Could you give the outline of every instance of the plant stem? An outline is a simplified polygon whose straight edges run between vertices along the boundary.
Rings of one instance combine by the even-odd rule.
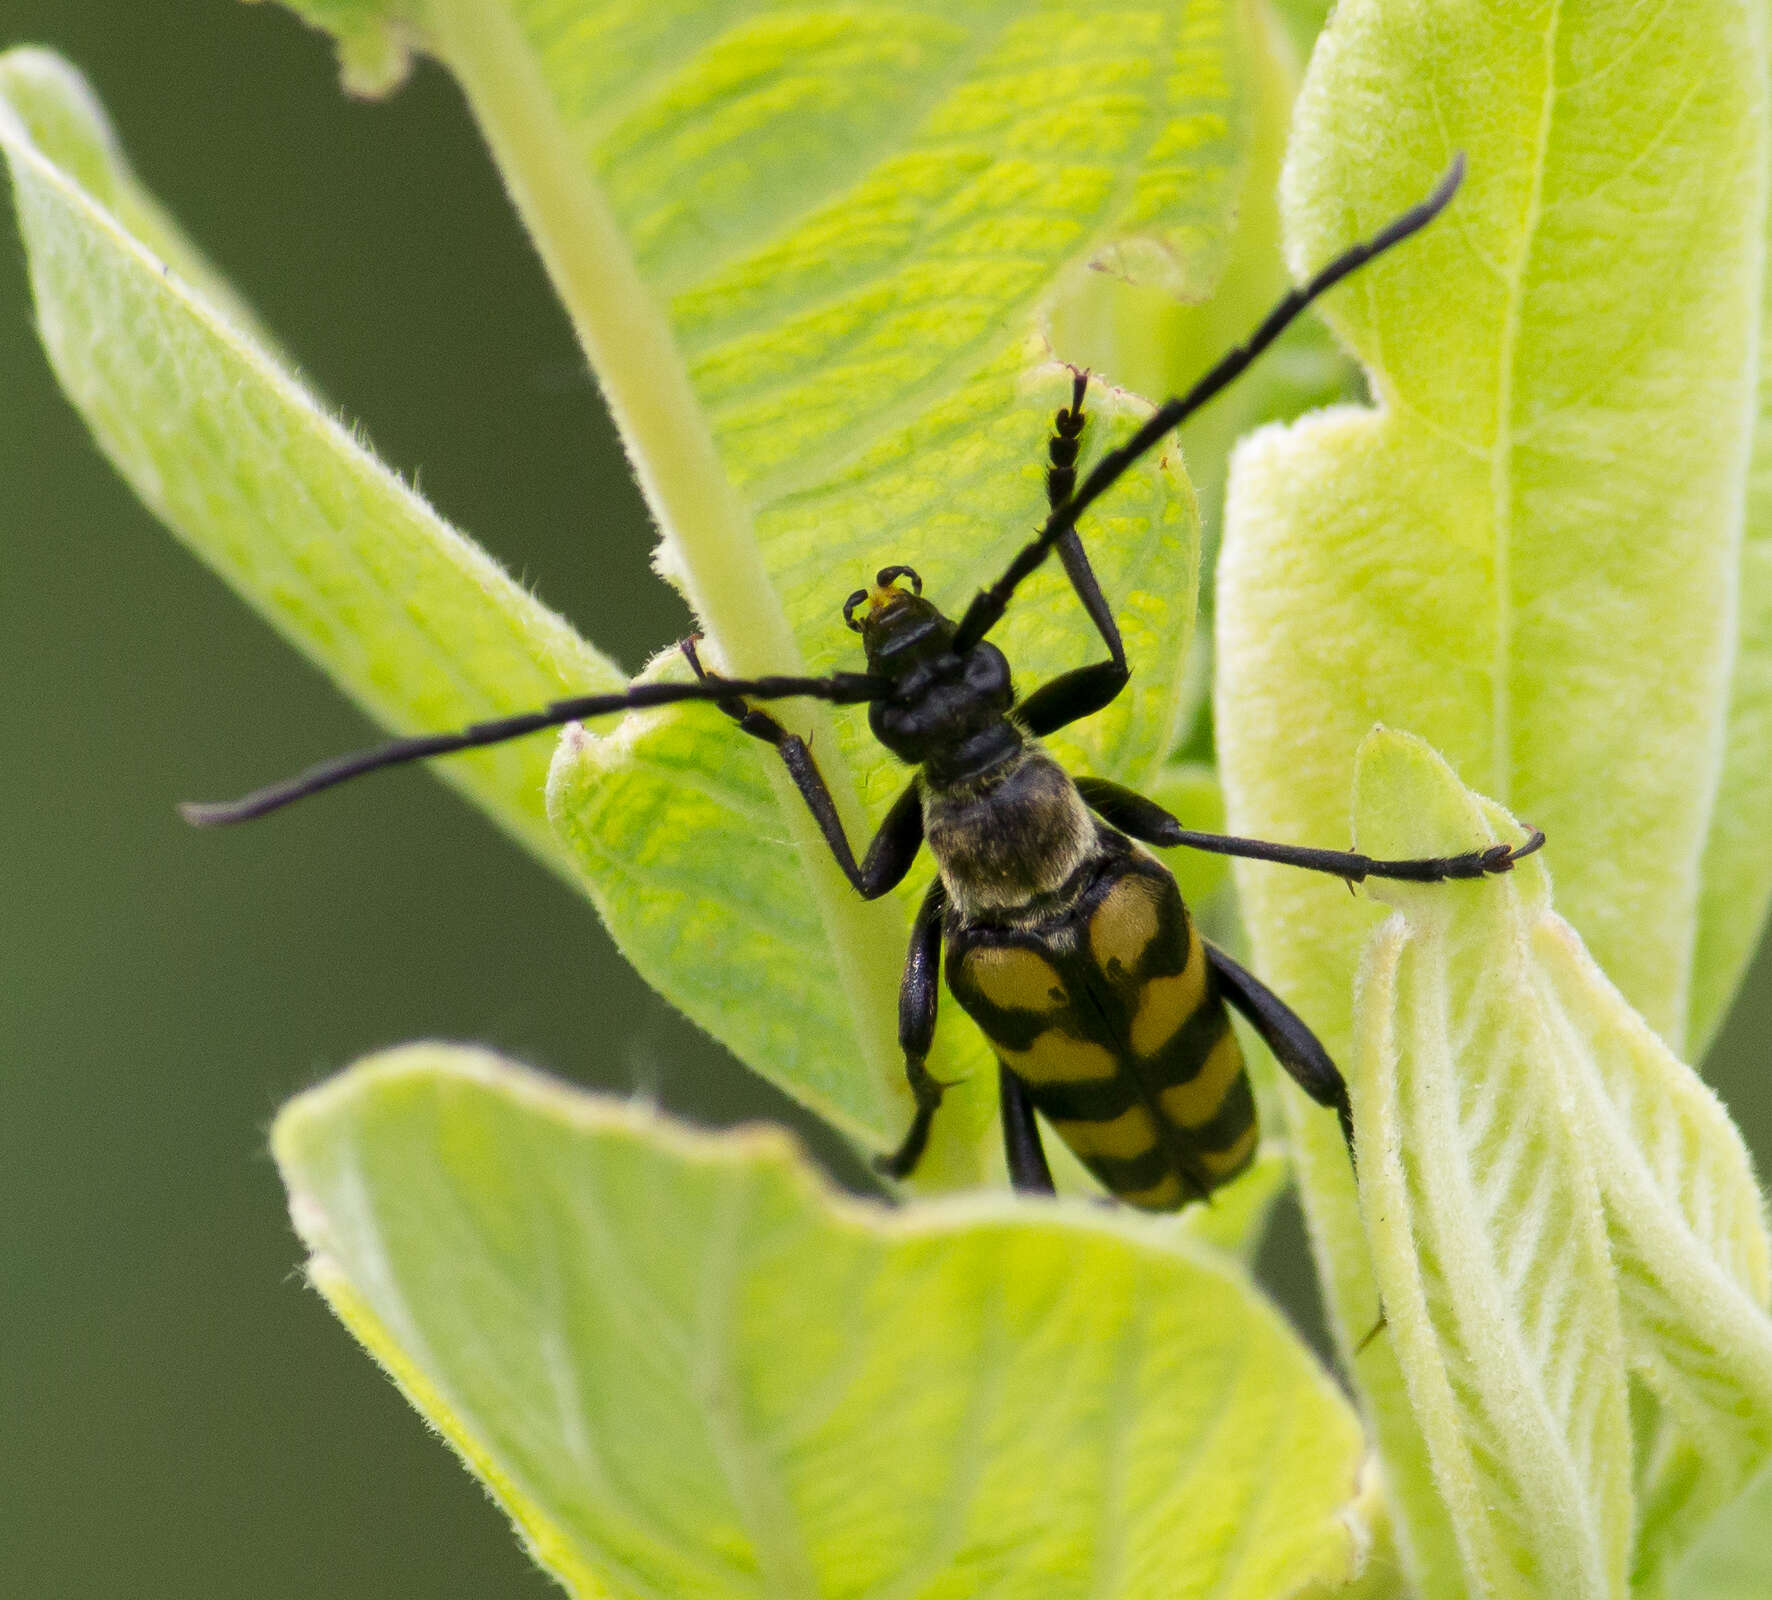
[[[552,93],[523,34],[502,0],[428,0],[429,42],[454,72],[597,377],[662,538],[666,566],[695,611],[719,669],[746,676],[806,670],[753,533],[752,522],[721,461],[663,311],[643,282],[616,219],[561,122]],[[865,1063],[880,1089],[881,1127],[893,1129],[909,1107],[896,1040],[896,989],[904,928],[889,902],[863,903],[836,867],[814,823],[779,762],[767,759],[771,782],[801,856],[854,1019]],[[866,821],[822,710],[794,706],[779,713],[810,739],[852,840],[864,837]],[[937,1146],[934,1177],[963,1178],[970,1163],[962,1152]]]

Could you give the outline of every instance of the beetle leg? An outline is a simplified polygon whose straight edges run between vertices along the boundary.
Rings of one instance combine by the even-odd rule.
[[[1133,791],[1104,779],[1085,777],[1074,780],[1086,803],[1110,824],[1142,842],[1163,847],[1184,846],[1213,853],[1267,861],[1330,874],[1355,884],[1369,877],[1424,882],[1477,878],[1509,871],[1517,861],[1537,851],[1546,842],[1543,832],[1534,828],[1523,845],[1498,844],[1452,856],[1385,860],[1356,853],[1292,845],[1185,829],[1166,809]]]
[[[1045,1154],[1031,1099],[1023,1082],[1007,1065],[1000,1062],[1000,1105],[1005,1154],[1012,1186],[1019,1193],[1053,1195],[1055,1189]]]
[[[933,1041],[939,1000],[941,939],[947,896],[939,876],[931,884],[914,921],[899,994],[899,1040],[905,1054],[905,1069],[916,1104],[913,1122],[896,1151],[876,1158],[874,1165],[881,1174],[902,1182],[912,1174],[925,1152],[935,1116],[947,1086],[928,1073],[925,1062]]]
[[[1206,943],[1207,955],[1226,1000],[1248,1020],[1285,1071],[1313,1101],[1335,1110],[1351,1159],[1356,1159],[1351,1109],[1345,1079],[1309,1026],[1271,990],[1217,946]]]
[[[1018,719],[1038,738],[1103,708],[1119,695],[1130,675],[1120,631],[1096,578],[1077,530],[1070,526],[1054,544],[1070,583],[1108,650],[1110,659],[1066,672],[1034,692],[1018,708]],[[1085,419],[1083,404],[1089,374],[1078,370],[1074,375],[1071,405],[1056,412],[1050,445],[1047,489],[1050,508],[1055,511],[1070,498],[1076,482],[1075,466]]]
[[[901,794],[874,835],[861,862],[857,861],[829,790],[805,741],[782,726],[772,715],[736,698],[715,701],[717,707],[735,720],[742,731],[776,748],[837,863],[857,891],[866,901],[878,898],[900,884],[913,864],[924,838],[920,793],[915,779]],[[699,678],[707,677],[697,653],[695,636],[688,637],[678,646]]]

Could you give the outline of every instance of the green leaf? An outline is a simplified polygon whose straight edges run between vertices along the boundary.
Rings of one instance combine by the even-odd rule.
[[[1633,1569],[1642,1593],[1703,1517],[1733,1495],[1772,1451],[1772,1254],[1747,1154],[1721,1106],[1610,985],[1569,925],[1551,911],[1548,869],[1534,857],[1501,881],[1454,885],[1374,884],[1374,893],[1400,911],[1371,938],[1360,975],[1353,1082],[1363,1210],[1390,1333],[1475,1592],[1485,1595],[1623,1596]],[[1525,836],[1500,808],[1475,799],[1421,740],[1379,731],[1360,750],[1355,811],[1360,848],[1385,857],[1436,854]],[[1636,1516],[1626,1366],[1661,1408],[1661,1449],[1685,1457],[1688,1483],[1675,1515]]]
[[[637,1107],[591,1098],[474,1051],[418,1045],[371,1060],[285,1109],[273,1140],[317,1288],[494,1492],[542,1563],[576,1595],[1083,1596],[1263,1600],[1350,1574],[1355,1536],[1344,1516],[1362,1448],[1357,1423],[1335,1386],[1237,1270],[1122,1213],[978,1199],[895,1212],[830,1196],[778,1133],[690,1134]]]
[[[458,76],[603,384],[662,532],[659,563],[694,606],[712,665],[737,672],[855,665],[855,642],[837,617],[841,598],[886,563],[914,563],[931,594],[954,610],[1000,570],[1043,513],[1042,462],[1051,415],[1069,382],[1041,331],[1048,311],[1092,261],[1105,259],[1199,296],[1223,268],[1249,110],[1235,45],[1244,0],[1178,0],[1153,12],[1112,0],[1060,11],[1026,0],[959,10],[930,0],[894,8],[767,11],[729,2],[677,14],[534,0],[416,0],[406,7],[296,7],[363,44],[379,16],[440,57]],[[555,815],[619,944],[667,995],[759,1070],[875,1145],[896,1141],[909,1108],[894,1040],[894,998],[910,904],[858,905],[770,753],[705,735],[706,711],[648,718],[642,728],[565,745],[553,783]],[[1131,693],[1057,748],[1090,770],[1136,781],[1154,771],[1176,734],[1196,583],[1198,525],[1184,481],[1154,465],[1131,480],[1086,530],[1138,670]],[[810,738],[852,836],[860,843],[907,777],[868,736],[864,716],[788,708],[783,718]],[[1101,650],[1056,570],[1032,581],[999,636],[1027,687]],[[940,1125],[932,1173],[971,1176],[993,1087],[975,1036],[939,1044],[938,1075],[982,1080]],[[1096,384],[1092,449],[1132,426],[1139,407]],[[697,817],[701,835],[635,834],[636,814]],[[696,871],[709,838],[733,840],[733,859]],[[783,1018],[819,1019],[783,1051]],[[759,764],[770,800],[730,769]]]
[[[407,731],[444,728],[620,682],[613,668],[394,476],[281,365],[239,303],[134,181],[85,82],[46,51],[16,50],[0,57],[0,144],[11,170],[43,340],[59,380],[110,459],[146,503],[197,553],[386,726]],[[549,751],[533,742],[455,759],[447,775],[555,870],[572,872],[546,821],[542,791]]]
[[[1059,304],[1053,320],[1053,340],[1075,360],[1112,373],[1140,394],[1179,394],[1228,349],[1239,343],[1290,287],[1280,250],[1279,181],[1303,55],[1286,35],[1292,22],[1270,0],[1240,0],[1235,48],[1250,81],[1251,127],[1229,256],[1220,284],[1208,299],[1178,297],[1105,266]],[[1209,583],[1231,450],[1240,437],[1259,422],[1295,417],[1307,409],[1347,397],[1356,371],[1314,312],[1293,326],[1251,372],[1178,431],[1177,439],[1201,504]],[[1209,586],[1202,606],[1212,608]]]
[[[1528,939],[1566,1087],[1566,1113],[1599,1184],[1630,1369],[1648,1393],[1638,1410],[1655,1424],[1650,1447],[1637,1450],[1638,1531],[1633,1578],[1638,1594],[1647,1594],[1707,1518],[1772,1454],[1772,1250],[1749,1156],[1725,1109],[1611,985],[1568,924],[1541,907]]]
[[[1300,71],[1269,0],[1238,0],[1234,49],[1250,84],[1249,144],[1235,209],[1235,227],[1222,280],[1210,297],[1181,294],[1126,269],[1117,250],[1105,254],[1095,272],[1060,303],[1053,319],[1053,339],[1076,361],[1113,374],[1136,391],[1150,395],[1181,393],[1226,350],[1241,340],[1289,286],[1279,248],[1278,180]],[[1269,357],[1219,401],[1185,425],[1178,436],[1209,520],[1215,522],[1230,445],[1264,409],[1276,359]]]
[[[1234,464],[1218,590],[1217,740],[1232,831],[1322,846],[1345,841],[1355,750],[1375,721],[1422,735],[1471,783],[1548,832],[1562,910],[1633,1007],[1676,1046],[1687,1014],[1704,848],[1721,768],[1759,314],[1766,145],[1758,8],[1715,0],[1645,14],[1587,0],[1515,10],[1342,0],[1317,44],[1298,104],[1283,200],[1294,271],[1320,263],[1424,193],[1455,148],[1466,151],[1470,176],[1446,217],[1336,295],[1326,314],[1369,368],[1378,410],[1338,409],[1246,440]],[[1351,1044],[1351,977],[1378,913],[1332,880],[1242,863],[1236,872],[1257,966],[1342,1058]],[[1463,1593],[1462,1563],[1388,1344],[1381,1340],[1359,1363],[1414,1581],[1427,1600]],[[1301,1110],[1293,1151],[1338,1334],[1349,1350],[1378,1314],[1345,1155],[1327,1117]]]

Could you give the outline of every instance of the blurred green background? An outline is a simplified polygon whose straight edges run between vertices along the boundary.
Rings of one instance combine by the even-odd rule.
[[[392,775],[253,829],[200,836],[175,819],[175,799],[220,797],[367,738],[368,725],[153,522],[109,471],[49,378],[35,335],[10,206],[0,236],[0,836],[6,840],[0,938],[0,1591],[24,1597],[541,1595],[556,1592],[520,1556],[502,1519],[302,1284],[263,1130],[281,1099],[370,1049],[418,1036],[477,1039],[583,1083],[648,1095],[708,1122],[762,1114],[806,1122],[654,997],[615,955],[591,911],[423,774]],[[686,611],[650,570],[645,516],[576,348],[448,79],[427,67],[391,102],[364,106],[341,97],[328,44],[282,11],[221,0],[0,0],[0,42],[49,44],[90,74],[142,176],[260,312],[312,379],[437,505],[629,668],[685,631]],[[1772,963],[1764,953],[1709,1070],[1768,1167],[1772,1105],[1763,1067],[1772,1015]],[[1296,1295],[1300,1247],[1295,1223],[1281,1228],[1267,1262]]]

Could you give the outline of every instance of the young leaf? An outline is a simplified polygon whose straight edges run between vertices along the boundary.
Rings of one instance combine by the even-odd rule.
[[[1340,1514],[1354,1491],[1361,1445],[1357,1422],[1332,1382],[1235,1269],[1123,1215],[989,1199],[895,1213],[830,1197],[779,1134],[691,1135],[639,1109],[585,1096],[474,1051],[418,1045],[374,1059],[296,1101],[280,1115],[273,1141],[317,1288],[494,1492],[545,1566],[575,1595],[921,1595],[1263,1600],[1351,1574],[1354,1534]]]
[[[1422,188],[1451,148],[1465,149],[1471,175],[1443,222],[1354,282],[1329,315],[1373,371],[1380,411],[1339,411],[1249,441],[1240,457],[1222,583],[1220,734],[1234,822],[1312,840],[1342,829],[1353,749],[1375,718],[1422,733],[1477,783],[1557,839],[1559,884],[1571,920],[1634,1005],[1675,1045],[1683,1030],[1700,856],[1720,760],[1745,468],[1754,407],[1765,157],[1764,75],[1749,8],[1719,0],[1643,18],[1591,0],[1541,9],[1528,26],[1481,7],[1444,15],[1387,0],[1349,0],[1321,38],[1299,105],[1285,191],[1295,267],[1318,261]],[[1308,962],[1322,986],[1340,990],[1361,922],[1335,888],[1259,870],[1248,875],[1255,925],[1334,908]],[[1281,977],[1307,962],[1276,938]],[[1374,129],[1395,159],[1374,159]]]
[[[1741,1137],[1714,1095],[1669,1050],[1609,982],[1568,925],[1541,907],[1525,945],[1545,996],[1556,1065],[1564,1074],[1570,1119],[1598,1176],[1630,1367],[1649,1393],[1641,1398],[1638,1457],[1638,1529],[1633,1576],[1634,1592],[1644,1596],[1710,1517],[1772,1453],[1772,1270],[1762,1202]]]
[[[1592,1600],[1625,1594],[1631,1526],[1630,1445],[1622,1338],[1594,1175],[1559,1106],[1565,1089],[1543,1060],[1550,1041],[1510,913],[1520,882],[1375,890],[1403,910],[1374,936],[1361,971],[1352,1082],[1363,1208],[1387,1326],[1465,1562],[1471,1594],[1495,1600],[1551,1595]],[[1435,785],[1424,746],[1375,733],[1361,750],[1356,807],[1358,845],[1369,853],[1430,854],[1525,836],[1496,829],[1448,775]],[[1515,871],[1542,900],[1542,869],[1536,862]]]
[[[1550,910],[1547,868],[1534,858],[1497,883],[1373,886],[1399,912],[1370,941],[1358,990],[1354,1089],[1363,1209],[1389,1328],[1475,1590],[1483,1595],[1623,1595],[1635,1522],[1634,1574],[1645,1584],[1772,1451],[1772,1320],[1766,1316],[1771,1252],[1746,1152],[1719,1104],[1609,984],[1568,924]],[[1525,836],[1499,808],[1477,801],[1421,741],[1380,731],[1361,746],[1355,812],[1360,848],[1378,855],[1417,855]],[[1626,1365],[1666,1409],[1660,1449],[1682,1453],[1692,1479],[1677,1515],[1634,1517]]]
[[[1234,466],[1219,579],[1217,736],[1231,827],[1258,836],[1325,845],[1344,839],[1354,750],[1377,719],[1428,737],[1472,782],[1549,832],[1565,912],[1632,1005],[1669,1041],[1684,1028],[1705,840],[1721,758],[1759,304],[1766,154],[1758,8],[1717,0],[1644,14],[1588,0],[1519,10],[1343,0],[1316,46],[1297,111],[1283,204],[1295,269],[1319,262],[1423,189],[1453,148],[1466,151],[1470,176],[1446,218],[1343,291],[1326,313],[1369,367],[1380,409],[1335,411],[1247,440]],[[1262,865],[1239,866],[1238,880],[1258,967],[1343,1058],[1351,1041],[1350,976],[1377,914],[1333,882]],[[1380,1340],[1359,1363],[1416,1586],[1430,1598],[1461,1593],[1463,1567],[1387,1344]],[[1338,1333],[1350,1349],[1378,1315],[1346,1162],[1327,1118],[1300,1116],[1294,1148]]]
[[[238,302],[135,182],[87,85],[68,65],[42,50],[15,50],[0,57],[0,145],[10,166],[43,340],[60,381],[106,453],[143,500],[200,556],[383,723],[402,732],[441,729],[620,683],[614,668],[395,477],[280,364]],[[549,748],[532,740],[449,762],[447,775],[555,870],[574,873],[546,820],[542,790]]]

